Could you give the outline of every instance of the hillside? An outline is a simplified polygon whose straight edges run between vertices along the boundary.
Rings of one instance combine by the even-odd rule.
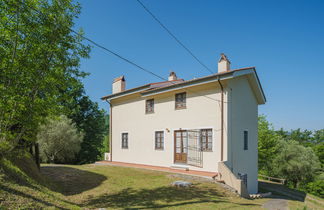
[[[7,159],[0,159],[0,207],[4,209],[17,209],[21,208],[26,209],[38,209],[51,207],[51,208],[74,209],[79,207],[67,201],[62,194],[61,194],[49,189],[55,187],[52,183],[48,181],[45,177],[40,174],[35,163],[27,156],[23,156],[10,161]]]

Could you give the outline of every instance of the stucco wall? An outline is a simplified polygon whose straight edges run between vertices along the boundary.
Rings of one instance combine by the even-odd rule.
[[[128,96],[122,100],[116,99],[111,101],[113,106],[112,111],[112,160],[117,161],[153,165],[171,167],[174,163],[174,130],[183,129],[194,129],[213,128],[213,152],[203,152],[203,168],[189,166],[191,170],[218,171],[218,161],[220,161],[220,105],[218,102],[199,95],[204,95],[219,100],[220,98],[220,90],[218,84],[216,83],[207,84],[188,89],[187,94],[187,109],[175,110],[175,102],[174,98],[176,93],[184,92],[184,90],[161,94],[148,98],[144,98],[139,95]],[[154,145],[154,135],[155,131],[164,131],[164,151],[155,150]],[[145,114],[145,99],[155,99],[154,113],[150,114]],[[127,132],[129,136],[129,149],[121,149],[121,133]]]
[[[247,187],[249,193],[258,193],[258,187],[257,177],[258,173],[258,152],[257,148],[258,144],[258,132],[257,128],[258,118],[258,105],[247,78],[242,76],[234,80],[229,81],[227,90],[228,92],[228,100],[232,102],[228,104],[228,126],[229,128],[228,133],[229,137],[228,158],[227,164],[236,176],[240,173],[246,173],[248,178],[247,181],[248,185]],[[248,150],[244,150],[244,130],[248,130]]]

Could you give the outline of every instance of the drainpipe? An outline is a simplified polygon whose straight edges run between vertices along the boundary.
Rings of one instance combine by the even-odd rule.
[[[110,111],[109,122],[109,147],[110,157],[110,161],[112,161],[112,107],[113,107],[109,100],[105,100],[109,103],[110,107]]]
[[[224,89],[219,77],[218,78],[218,83],[220,84],[221,90],[221,161],[223,161],[223,149],[224,133]]]

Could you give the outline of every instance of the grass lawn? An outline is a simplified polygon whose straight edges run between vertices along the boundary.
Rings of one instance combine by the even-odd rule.
[[[83,208],[107,208],[118,209],[133,208],[137,209],[142,208],[200,209],[226,209],[230,208],[245,209],[259,209],[266,199],[254,200],[246,200],[226,191],[219,185],[208,181],[193,179],[188,177],[189,181],[193,182],[193,186],[189,188],[178,188],[171,186],[171,182],[181,179],[182,181],[186,177],[177,177],[177,175],[154,171],[138,169],[110,166],[82,165],[84,166],[49,166],[43,166],[41,172],[48,177],[56,184],[57,188],[52,190],[58,191],[65,195],[68,201],[74,203]]]
[[[41,178],[36,179],[42,182],[36,182],[24,176],[23,172],[19,172],[19,176],[15,178],[15,182],[0,176],[0,208],[8,209],[38,209],[42,208],[63,209],[96,209],[100,208],[115,209],[151,209],[156,208],[179,209],[262,209],[262,205],[270,199],[262,199],[250,200],[241,198],[236,195],[225,190],[218,184],[203,179],[167,173],[140,169],[119,167],[115,166],[89,165],[74,166],[70,165],[42,165],[41,170]],[[193,183],[193,186],[189,188],[177,188],[170,185],[175,180],[187,180]],[[305,206],[305,202],[289,201],[289,205],[295,209],[301,209]]]

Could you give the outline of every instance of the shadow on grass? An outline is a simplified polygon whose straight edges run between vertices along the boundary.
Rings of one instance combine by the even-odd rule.
[[[53,191],[59,192],[65,195],[72,195],[79,194],[83,192],[94,188],[98,186],[107,179],[105,176],[95,173],[70,167],[60,166],[52,165],[54,166],[47,166],[41,167],[41,172],[46,178],[53,183],[47,186]]]
[[[33,196],[17,190],[0,184],[0,189],[8,193],[12,194],[25,198],[30,199],[36,202],[41,203],[49,207],[55,207],[59,209],[66,209],[52,203],[45,201],[42,199],[37,198]]]
[[[268,181],[260,181],[259,179],[259,191],[264,192],[269,192],[269,191],[273,193],[273,196],[271,197],[285,199],[289,200],[298,201],[304,202],[307,194],[304,192],[289,188],[286,186],[280,184],[267,182]]]
[[[92,198],[90,197],[83,205],[84,207],[97,208],[102,208],[106,207],[113,208],[135,209],[158,208],[163,208],[179,206],[192,204],[211,203],[228,203],[227,199],[220,194],[217,190],[211,189],[201,189],[195,186],[188,188],[177,188],[173,186],[166,186],[153,189],[139,189],[127,188],[117,193],[113,194],[105,194]],[[237,204],[240,205],[256,205],[254,204]]]

